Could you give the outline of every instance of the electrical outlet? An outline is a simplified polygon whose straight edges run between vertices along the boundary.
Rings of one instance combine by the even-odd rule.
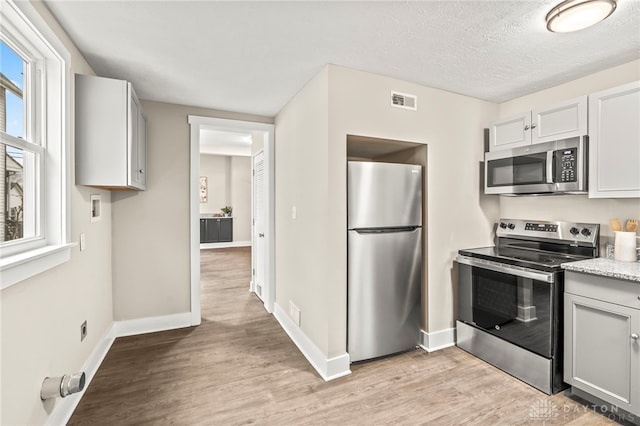
[[[81,330],[81,341],[82,341],[86,338],[87,334],[87,321],[85,320],[81,325],[80,332]]]

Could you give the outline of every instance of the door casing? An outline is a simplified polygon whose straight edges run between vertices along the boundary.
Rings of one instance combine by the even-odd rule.
[[[200,133],[202,129],[247,131],[252,132],[265,132],[263,149],[265,158],[265,214],[265,277],[263,291],[263,298],[265,309],[272,314],[275,301],[275,196],[274,161],[275,151],[274,124],[234,120],[188,115],[188,121],[190,128],[190,188],[189,192],[190,212],[190,298],[192,325],[201,324],[200,283],[199,198],[200,152]]]

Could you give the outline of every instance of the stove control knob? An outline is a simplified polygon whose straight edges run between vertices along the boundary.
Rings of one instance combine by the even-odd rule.
[[[572,227],[569,232],[574,236],[578,235],[580,231],[576,227]]]
[[[581,234],[585,236],[586,237],[592,236],[591,235],[591,231],[587,228],[583,228],[581,232]]]
[[[512,223],[510,223],[507,225],[510,230],[513,230],[515,227],[516,226]]]
[[[500,222],[499,226],[501,227],[499,228],[505,229],[507,228],[507,224],[503,222]]]

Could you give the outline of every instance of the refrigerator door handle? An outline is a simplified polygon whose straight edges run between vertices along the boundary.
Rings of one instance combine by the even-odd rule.
[[[370,234],[391,233],[408,232],[412,232],[421,227],[417,226],[410,226],[406,227],[400,227],[378,228],[363,228],[355,229],[353,230],[359,234]]]

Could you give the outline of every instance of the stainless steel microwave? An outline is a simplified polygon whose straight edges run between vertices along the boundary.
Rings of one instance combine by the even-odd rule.
[[[519,195],[524,194],[555,194],[564,193],[579,194],[587,192],[588,136],[581,136],[544,143],[515,148],[489,152],[485,153],[485,194]]]

